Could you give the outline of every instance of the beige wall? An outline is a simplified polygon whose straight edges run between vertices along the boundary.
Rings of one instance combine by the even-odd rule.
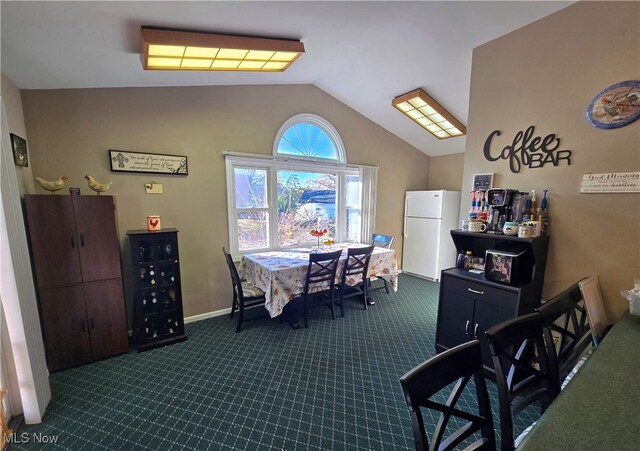
[[[27,151],[29,163],[30,161],[30,144],[27,135],[25,125],[20,91],[9,78],[1,73],[1,82],[0,86],[2,99],[5,105],[9,129],[8,131],[17,135],[27,140]],[[21,195],[34,192],[34,184],[32,174],[32,164],[30,163],[28,167],[15,166],[18,183],[18,187]]]
[[[400,252],[404,191],[427,188],[429,165],[428,157],[319,89],[309,85],[102,89],[23,91],[22,96],[34,174],[50,180],[64,174],[69,177],[68,186],[81,188],[82,194],[93,195],[82,178],[87,173],[100,181],[113,180],[109,193],[117,198],[120,235],[122,239],[125,273],[129,270],[126,230],[145,228],[145,217],[150,214],[161,215],[163,227],[177,227],[179,233],[185,316],[191,316],[230,307],[231,296],[229,276],[220,248],[228,243],[226,189],[223,150],[271,154],[275,134],[283,123],[293,115],[306,112],[317,114],[327,119],[336,127],[344,142],[349,163],[380,166],[378,177],[377,231],[397,236],[395,247]],[[117,173],[110,173],[107,149],[131,150],[188,155],[189,170],[188,177]],[[144,184],[153,181],[164,184],[164,195],[145,195]],[[132,303],[128,288],[128,304]]]
[[[450,155],[431,157],[429,168],[429,180],[428,189],[443,189],[455,191],[459,191],[462,186],[462,180],[464,161],[464,152]]]
[[[524,190],[549,188],[551,228],[550,252],[546,272],[543,296],[547,298],[584,276],[596,273],[599,277],[609,311],[616,315],[629,306],[618,291],[632,286],[634,278],[640,276],[640,194],[579,194],[581,179],[587,173],[640,171],[640,121],[618,129],[606,130],[594,128],[585,119],[586,108],[593,96],[606,86],[620,81],[640,79],[640,40],[638,23],[640,2],[580,2],[539,21],[474,49],[467,143],[464,164],[463,192],[469,191],[471,174],[481,172],[495,172],[494,186]],[[573,150],[571,165],[547,166],[535,169],[524,168],[517,174],[510,172],[507,161],[488,162],[482,152],[484,141],[494,129],[503,132],[494,144],[494,151],[511,143],[515,134],[533,124],[537,135],[557,134],[561,141],[561,149]]]

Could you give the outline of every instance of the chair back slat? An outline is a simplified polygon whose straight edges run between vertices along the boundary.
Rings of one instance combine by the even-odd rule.
[[[371,256],[375,246],[371,246],[358,248],[348,248],[347,259],[344,265],[342,273],[341,282],[343,284],[348,276],[354,276],[362,274],[363,280],[366,279]]]
[[[305,280],[304,293],[306,294],[325,285],[332,285],[335,281],[339,260],[343,250],[338,250],[338,251],[326,253],[310,254],[309,258],[309,262],[307,270],[307,275]]]
[[[230,272],[231,277],[233,286],[233,288],[238,296],[241,298],[244,296],[243,294],[241,278],[240,277],[235,264],[233,261],[232,256],[227,252],[225,247],[222,247],[222,250],[225,256],[225,259]]]
[[[480,431],[482,437],[467,449],[495,449],[495,439],[492,416],[483,372],[483,366],[479,340],[473,340],[448,350],[424,362],[401,377],[400,381],[411,418],[416,449],[421,450],[433,449],[444,450],[456,449],[459,444]],[[474,382],[478,404],[478,414],[462,410],[458,406],[461,395],[472,378]],[[441,413],[429,444],[421,408],[427,408]],[[431,398],[452,383],[456,383],[445,403],[436,402]],[[449,421],[453,418],[464,421],[463,425],[445,437],[446,432],[453,427]]]
[[[534,312],[504,322],[492,327],[485,333],[493,359],[498,393],[500,417],[501,450],[514,450],[514,417],[527,407],[534,403],[540,403],[540,413],[545,411],[558,392],[557,385],[558,376],[557,369],[546,345],[543,336],[544,321],[540,312]]]

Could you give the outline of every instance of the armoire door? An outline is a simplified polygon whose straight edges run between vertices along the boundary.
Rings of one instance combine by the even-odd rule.
[[[37,283],[39,287],[47,287],[76,284],[82,282],[78,251],[79,243],[77,238],[71,196],[55,195],[25,195],[25,203],[29,232]]]
[[[89,337],[89,326],[86,320],[86,316],[83,285],[78,285],[40,289],[40,302],[47,354],[48,367],[50,371],[55,371],[91,362],[92,358]]]
[[[128,352],[128,334],[122,283],[121,278],[108,280],[85,283],[84,288],[87,318],[89,326],[92,356],[94,360]]]
[[[121,277],[119,242],[117,236],[114,198],[110,196],[71,196],[73,203],[82,276],[83,282],[118,278]]]

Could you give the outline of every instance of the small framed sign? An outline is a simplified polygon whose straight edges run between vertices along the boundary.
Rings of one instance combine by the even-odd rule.
[[[24,167],[28,167],[28,161],[26,140],[12,133],[10,133],[11,142],[12,146],[14,161],[16,165]]]
[[[473,174],[473,191],[487,191],[492,188],[493,177],[493,173],[486,173],[482,174]]]
[[[114,150],[109,150],[109,158],[112,172],[118,172],[155,173],[162,174],[188,175],[187,156],[160,154]]]
[[[151,231],[156,231],[161,230],[161,225],[160,216],[156,215],[149,215],[151,216],[147,216],[147,222],[148,230]]]

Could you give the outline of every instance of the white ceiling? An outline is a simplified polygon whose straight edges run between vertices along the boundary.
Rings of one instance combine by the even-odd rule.
[[[571,2],[522,1],[500,2],[394,2],[335,2],[313,1],[281,2],[165,2],[159,1],[123,2],[14,2],[1,0],[1,70],[21,89],[259,84],[314,84],[428,155],[437,156],[465,151],[465,137],[439,141],[390,106],[393,98],[420,86],[466,125],[469,97],[472,53],[473,48],[568,6]],[[175,72],[143,71],[139,57],[139,31],[141,25],[146,25],[273,37],[301,39],[307,51],[284,73]]]

